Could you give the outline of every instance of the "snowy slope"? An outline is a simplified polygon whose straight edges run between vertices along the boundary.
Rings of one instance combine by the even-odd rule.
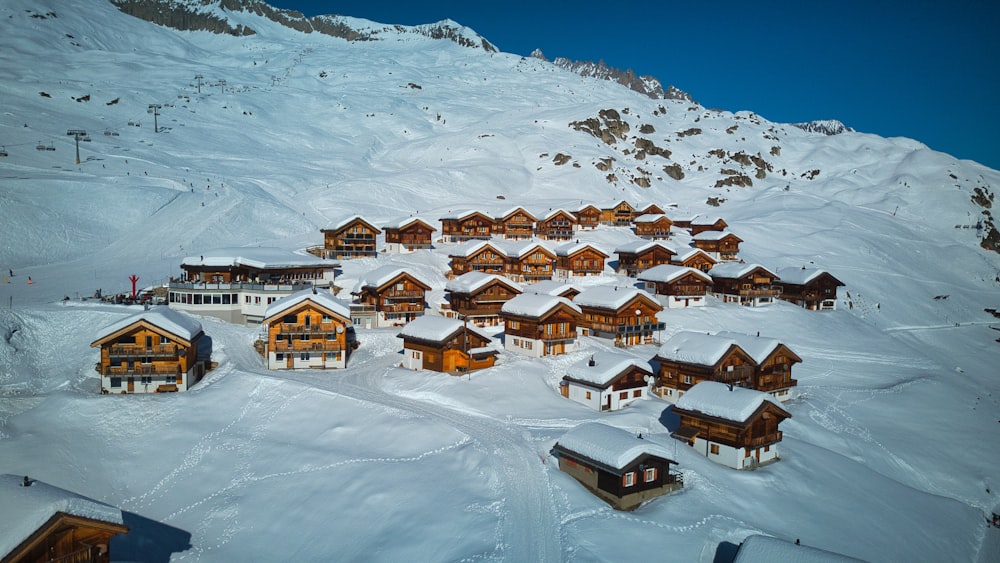
[[[874,561],[984,561],[999,557],[1000,540],[983,526],[983,516],[998,510],[1000,394],[996,321],[982,309],[1000,306],[1000,257],[979,247],[981,207],[970,201],[975,189],[994,191],[1000,172],[929,150],[916,141],[849,132],[827,137],[751,114],[709,110],[683,100],[653,100],[607,82],[581,77],[545,62],[409,34],[355,43],[316,34],[305,35],[249,13],[216,13],[258,31],[248,38],[175,31],[137,20],[98,0],[10,0],[0,5],[0,141],[9,156],[0,158],[0,271],[16,273],[0,290],[0,471],[33,476],[190,534],[190,544],[172,551],[176,560],[315,559],[617,560],[628,556],[711,561],[717,544],[761,532]],[[129,273],[148,286],[178,274],[182,258],[219,247],[264,245],[294,250],[321,243],[320,227],[354,213],[378,223],[417,213],[430,218],[474,207],[498,213],[518,204],[538,210],[615,200],[677,205],[675,214],[720,214],[743,241],[741,257],[770,269],[813,263],[846,283],[838,311],[818,315],[784,304],[751,310],[712,301],[705,309],[664,311],[665,337],[682,330],[759,332],[787,343],[805,361],[795,368],[801,397],[788,403],[781,462],[748,474],[716,466],[678,443],[675,457],[685,474],[685,490],[625,514],[616,513],[555,468],[548,451],[563,431],[593,419],[665,438],[673,418],[658,400],[641,400],[623,412],[599,416],[558,396],[556,388],[566,369],[606,345],[585,337],[579,353],[537,361],[502,352],[498,366],[463,379],[397,369],[401,344],[394,330],[358,331],[362,345],[344,372],[269,373],[251,347],[257,331],[200,318],[220,366],[187,394],[111,397],[97,395],[93,331],[137,311],[79,300],[99,287],[107,293],[127,290]],[[345,262],[337,285],[348,287],[379,266],[409,267],[432,285],[431,306],[443,296],[448,246],[434,251]],[[635,239],[626,229],[601,228],[580,238],[609,249]],[[78,166],[68,129],[88,130]],[[733,177],[747,177],[753,185],[713,187]],[[657,351],[650,345],[629,350],[644,361]],[[584,283],[630,283],[611,274]],[[126,544],[115,557],[142,558]],[[148,105],[160,104],[156,134]],[[663,168],[684,171],[678,181]]]

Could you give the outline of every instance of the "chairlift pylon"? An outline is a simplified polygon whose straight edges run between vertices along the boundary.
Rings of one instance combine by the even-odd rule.
[[[45,151],[46,149],[46,147],[40,140],[37,146],[36,145],[36,150],[41,151]]]

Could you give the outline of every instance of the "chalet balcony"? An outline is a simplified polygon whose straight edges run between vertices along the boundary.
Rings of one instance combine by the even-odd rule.
[[[338,328],[342,325],[327,324],[313,325],[281,324],[279,328],[279,334],[294,334],[298,335],[305,334],[325,334],[336,333]]]
[[[373,314],[376,310],[376,306],[372,305],[350,304],[350,311],[352,314]]]
[[[713,380],[719,382],[729,384],[736,384],[742,382],[748,383],[753,380],[754,370],[753,366],[733,366],[731,370],[718,370],[713,373]]]
[[[102,375],[109,376],[159,375],[172,375],[179,376],[181,373],[179,365],[135,364],[131,366],[108,366],[101,370]]]
[[[776,443],[781,441],[782,437],[782,431],[776,431],[776,432],[749,439],[744,442],[744,447],[753,448],[759,447]]]
[[[548,334],[542,332],[538,337],[541,341],[548,343],[553,343],[563,341],[571,341],[576,339],[577,335],[576,331],[569,331],[567,332],[555,332]]]
[[[422,290],[393,290],[381,297],[384,299],[407,299],[418,298],[423,299],[426,293]]]
[[[418,304],[414,303],[403,303],[392,305],[384,305],[375,309],[384,313],[421,313],[425,311],[425,307],[422,302]]]
[[[657,331],[661,331],[665,329],[665,323],[660,322],[658,323],[646,323],[634,325],[618,325],[616,328],[618,333],[621,334],[626,335],[638,333],[649,333]]]
[[[201,282],[178,282],[170,281],[169,290],[197,290],[216,291],[243,290],[264,292],[273,291],[291,292],[313,287],[312,280],[303,280],[287,281],[270,280],[266,281],[221,282],[217,283]],[[317,278],[317,282],[322,281]]]
[[[273,351],[279,353],[314,352],[340,352],[343,348],[338,341],[327,341],[323,340],[319,341],[304,341],[296,340],[291,343],[283,341],[276,341],[274,347]]]
[[[136,345],[119,344],[110,346],[109,350],[109,354],[112,358],[135,357],[166,358],[176,358],[178,354],[178,346],[175,344],[167,344],[157,345],[149,347]]]
[[[743,289],[738,290],[741,297],[749,297],[753,298],[758,297],[778,297],[781,293],[781,287],[764,287],[766,288]]]
[[[344,243],[371,242],[375,240],[375,235],[371,234],[359,233],[352,233],[354,234],[349,234],[338,237],[338,240]]]

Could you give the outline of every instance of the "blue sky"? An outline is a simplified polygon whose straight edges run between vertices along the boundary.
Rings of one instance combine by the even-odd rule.
[[[891,2],[843,0],[839,1],[695,2],[578,1],[553,3],[510,0],[499,4],[464,1],[363,1],[271,0],[270,5],[299,10],[307,15],[340,14],[393,24],[416,25],[449,18],[473,29],[505,52],[526,55],[539,47],[549,59],[603,60],[609,65],[648,74],[688,92],[704,106],[732,111],[750,110],[779,123],[836,118],[859,131],[918,139],[932,148],[1000,169],[1000,32],[1000,2],[970,0]]]

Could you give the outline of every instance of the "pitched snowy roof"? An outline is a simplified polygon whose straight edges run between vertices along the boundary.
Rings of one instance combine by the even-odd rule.
[[[725,223],[724,219],[721,216],[693,215],[690,220],[692,225],[706,226],[710,226],[715,224],[719,222]]]
[[[731,347],[738,345],[734,339],[725,337],[698,332],[682,331],[673,335],[664,342],[658,351],[657,355],[668,360],[707,366],[713,366],[719,362]]]
[[[521,212],[528,216],[527,217],[533,221],[537,221],[536,215],[527,210],[525,207],[520,206],[516,206],[505,211],[501,214],[496,217],[496,219],[503,220],[516,213]]]
[[[30,486],[23,487],[23,476],[4,474],[0,476],[0,528],[0,556],[10,553],[42,526],[54,515],[59,512],[96,521],[124,526],[122,514],[120,509],[73,492],[33,479]]]
[[[652,374],[651,368],[648,362],[639,359],[631,355],[613,351],[602,351],[595,353],[589,358],[573,365],[567,371],[566,378],[594,384],[603,387],[608,385],[616,378],[631,368],[636,367]],[[590,365],[592,361],[594,365]]]
[[[368,272],[360,277],[354,289],[354,293],[360,292],[363,288],[368,287],[378,288],[398,277],[405,274],[426,287],[431,287],[428,283],[417,276],[405,268],[390,264]]]
[[[765,361],[782,343],[778,340],[773,338],[756,336],[748,334],[728,331],[720,331],[715,335],[719,337],[732,339],[737,345],[745,351],[759,364]]]
[[[363,222],[378,232],[378,230],[375,224],[359,215],[352,215],[338,221],[323,229],[322,230],[338,231],[357,221]]]
[[[691,274],[708,283],[712,283],[712,278],[708,275],[700,270],[694,268],[679,266],[668,264],[662,264],[646,270],[637,275],[637,279],[641,281],[646,281],[666,283],[672,282],[686,275]]]
[[[455,247],[449,254],[449,256],[455,256],[467,258],[478,252],[488,245],[490,247],[501,256],[506,256],[506,250],[501,246],[497,240],[470,240]]]
[[[479,214],[484,216],[487,218],[492,219],[489,214],[483,211],[477,210],[467,210],[465,211],[459,211],[447,214],[441,217],[440,220],[462,220],[470,217],[475,214]]]
[[[102,328],[96,333],[95,343],[133,324],[143,320],[165,331],[189,342],[202,332],[202,327],[201,323],[185,313],[171,309],[164,305],[153,307],[117,321]]]
[[[573,213],[578,213],[586,209],[591,208],[595,210],[600,211],[600,206],[595,204],[585,203],[581,203],[581,205],[573,209]]]
[[[595,422],[581,424],[565,433],[558,441],[556,446],[564,450],[578,454],[615,470],[622,470],[642,455],[652,455],[666,459],[674,463],[667,448],[651,440],[639,438],[631,432],[604,424]]]
[[[652,223],[663,219],[670,220],[665,214],[645,214],[634,218],[633,221],[635,223]]]
[[[740,546],[732,563],[761,563],[784,562],[809,563],[838,563],[863,562],[863,560],[805,545],[798,545],[792,542],[773,537],[755,534],[747,537]]]
[[[713,258],[706,252],[702,249],[696,248],[677,248],[678,254],[672,258],[672,262],[683,262],[698,254],[702,255],[713,263],[719,262]]]
[[[182,267],[189,266],[227,267],[245,266],[260,269],[277,269],[295,267],[324,267],[331,268],[338,266],[336,262],[319,258],[312,255],[295,253],[284,249],[261,247],[237,247],[233,248],[224,248],[208,251],[198,256],[185,257],[181,264]]]
[[[624,306],[633,299],[645,297],[649,301],[656,303],[655,299],[648,292],[632,287],[604,286],[595,286],[584,290],[574,298],[574,303],[582,307],[593,307],[616,310]]]
[[[282,313],[290,309],[307,300],[325,308],[345,318],[350,319],[350,309],[349,304],[333,296],[329,291],[321,290],[304,289],[271,303],[266,309],[264,315],[265,320]]]
[[[521,258],[535,251],[543,251],[554,256],[554,251],[545,244],[538,241],[499,241],[496,245],[501,249],[508,258]]]
[[[706,415],[737,422],[745,422],[764,404],[769,402],[787,414],[774,397],[767,393],[751,389],[733,386],[713,381],[702,381],[692,387],[677,400],[676,407],[680,409],[699,412]]]
[[[742,242],[740,238],[730,231],[726,230],[722,231],[704,231],[692,236],[693,240],[700,241],[717,241],[722,240],[728,237],[734,237],[737,241]]]
[[[549,211],[542,215],[541,220],[546,221],[550,219],[558,214],[563,214],[568,216],[575,221],[576,219],[575,215],[570,211],[561,208],[557,208]]]
[[[445,288],[446,291],[457,293],[471,293],[491,283],[496,282],[500,283],[519,293],[521,290],[518,285],[504,277],[496,274],[491,274],[477,271],[473,271],[461,275],[447,282]]]
[[[397,336],[402,338],[409,337],[435,342],[443,342],[453,335],[460,331],[465,324],[462,321],[437,315],[423,315],[407,323],[401,330]]]
[[[772,276],[778,278],[775,273],[758,264],[750,263],[728,262],[723,262],[712,267],[708,272],[711,277],[716,278],[725,278],[738,279],[750,274],[757,269],[763,270]]]
[[[574,284],[568,283],[564,281],[550,279],[548,280],[542,280],[523,287],[526,293],[532,293],[544,295],[559,296],[565,296],[565,294],[574,290],[579,291],[579,288]]]
[[[651,241],[643,239],[639,239],[619,246],[615,249],[615,253],[622,254],[622,253],[633,254],[646,251],[657,246],[664,248],[671,253],[676,254],[676,249],[670,245],[658,240]]]
[[[418,222],[422,223],[434,231],[438,230],[431,223],[430,221],[419,217],[412,216],[410,217],[385,222],[383,226],[384,229],[402,229]]]
[[[804,285],[814,280],[824,274],[831,275],[824,269],[800,267],[784,267],[776,269],[775,273],[779,276],[781,282],[789,284],[800,285]]]
[[[577,313],[582,314],[581,309],[571,301],[563,297],[531,293],[523,293],[506,302],[501,308],[501,312],[516,315],[538,318],[540,318],[560,305],[565,305]]]
[[[561,245],[555,248],[556,255],[566,257],[588,248],[592,249],[607,258],[609,255],[600,248],[590,243],[577,241],[576,242],[572,242]]]

